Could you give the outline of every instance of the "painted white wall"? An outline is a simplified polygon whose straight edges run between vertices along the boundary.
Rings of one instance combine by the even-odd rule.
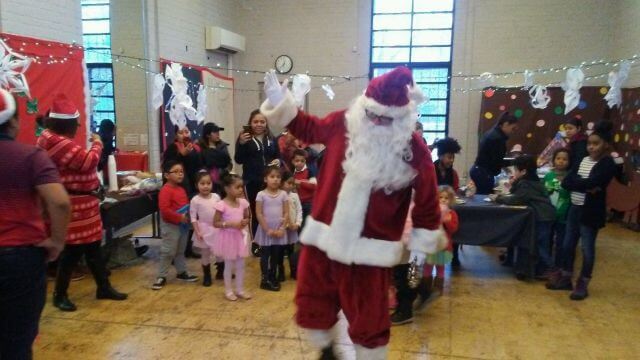
[[[4,32],[50,40],[71,43],[75,40],[78,44],[82,44],[82,29],[80,5],[80,0],[52,0],[44,1],[22,0],[0,0],[0,30]]]
[[[621,0],[614,2],[616,4],[613,29],[614,29],[612,58],[628,58],[636,54],[640,54],[640,48],[639,44],[640,34],[640,1],[636,0]],[[636,87],[640,86],[640,66],[632,66],[632,70],[625,87]],[[636,65],[640,65],[638,62]]]

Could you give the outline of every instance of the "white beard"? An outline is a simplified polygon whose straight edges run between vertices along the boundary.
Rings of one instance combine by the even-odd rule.
[[[415,110],[407,111],[399,117],[395,117],[390,126],[381,126],[373,124],[365,115],[365,105],[369,100],[363,94],[354,101],[345,114],[347,129],[347,137],[349,141],[346,153],[345,160],[342,165],[346,174],[352,173],[357,175],[363,182],[372,184],[372,190],[384,189],[388,191],[394,191],[402,189],[409,185],[417,173],[407,162],[412,158],[411,145],[411,137],[414,130],[417,114]]]

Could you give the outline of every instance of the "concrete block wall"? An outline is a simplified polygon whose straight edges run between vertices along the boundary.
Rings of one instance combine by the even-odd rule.
[[[80,0],[50,0],[46,1],[20,0],[0,0],[0,30],[5,32],[68,43],[75,41],[79,44],[82,44],[82,28],[80,4]]]
[[[640,54],[640,46],[638,45],[640,37],[640,1],[636,0],[617,0],[615,9],[616,13],[613,20],[615,22],[612,26],[614,31],[613,41],[612,58],[628,58],[636,54]],[[625,86],[628,87],[636,87],[640,86],[640,66],[633,66],[629,78]],[[639,65],[636,61],[636,65]]]

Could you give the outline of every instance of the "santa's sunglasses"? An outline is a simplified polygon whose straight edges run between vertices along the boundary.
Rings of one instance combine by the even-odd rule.
[[[372,122],[377,125],[390,125],[394,119],[391,117],[379,115],[373,112],[366,109],[365,110],[365,114],[368,119]]]

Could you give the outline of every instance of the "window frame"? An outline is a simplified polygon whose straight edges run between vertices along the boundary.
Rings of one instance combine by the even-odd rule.
[[[440,98],[434,98],[431,100],[446,100],[446,114],[419,114],[420,118],[427,117],[445,117],[444,130],[423,130],[423,134],[442,134],[446,137],[449,132],[449,126],[451,98],[451,89],[452,67],[454,52],[455,23],[456,1],[454,0],[451,11],[434,11],[430,12],[420,11],[414,11],[414,0],[411,1],[411,12],[375,13],[375,2],[384,0],[372,0],[371,5],[371,15],[369,71],[369,79],[373,78],[375,69],[386,68],[394,68],[398,66],[405,66],[412,70],[425,69],[447,69],[447,77],[446,81],[436,81],[437,79],[430,81],[416,81],[416,85],[442,84],[446,84],[447,88],[447,95],[446,99]],[[422,31],[425,30],[451,30],[451,40],[449,45],[432,45],[426,46],[413,44],[414,31]],[[452,16],[451,28],[414,28],[414,16],[422,14],[449,14],[449,12]],[[375,30],[373,28],[375,15],[411,15],[410,27],[401,29]],[[415,48],[432,48],[434,47],[446,47],[450,49],[449,61],[412,61],[412,53]],[[406,48],[409,47],[409,56],[407,62],[382,62],[373,60],[373,53],[375,48]],[[374,34],[381,32],[395,32],[398,31],[409,31],[409,45],[385,46],[374,46]]]

